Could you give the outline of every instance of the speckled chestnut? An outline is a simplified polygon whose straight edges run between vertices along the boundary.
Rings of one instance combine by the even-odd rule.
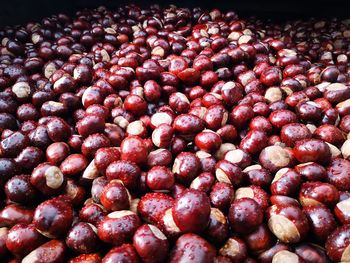
[[[66,241],[66,245],[75,252],[80,254],[87,253],[91,253],[97,250],[98,248],[98,238],[96,232],[97,232],[96,228],[92,225],[88,224],[90,223],[79,222],[72,227],[67,234]]]
[[[57,197],[43,202],[36,208],[34,214],[33,223],[37,230],[42,234],[47,237],[52,238],[61,237],[65,235],[69,229],[73,221],[73,208],[69,202],[63,198]]]
[[[270,190],[272,195],[277,195],[294,196],[297,192],[300,186],[301,182],[301,175],[294,170],[290,168],[283,168],[276,172],[276,173],[274,178],[271,183]]]
[[[284,168],[289,167],[293,164],[294,160],[292,153],[285,148],[282,147],[278,145],[272,145],[274,146],[269,146],[263,149],[260,154],[259,157],[260,164],[265,168],[271,172],[276,172],[281,169]]]
[[[312,135],[310,131],[306,126],[306,125],[299,123],[291,123],[283,126],[280,133],[281,141],[290,147],[293,147],[296,142],[303,139],[309,139],[313,136]]]
[[[215,172],[216,178],[219,182],[223,182],[232,184],[233,186],[237,186],[241,184],[243,176],[242,174],[242,170],[236,165],[231,163],[230,162],[225,160],[218,161],[215,167]]]
[[[61,170],[56,166],[52,165],[48,163],[42,163],[37,166],[33,171],[30,178],[30,183],[43,194],[47,196],[49,196],[57,194],[61,192],[64,187],[65,183],[65,179],[63,174]]]
[[[121,155],[121,159],[124,160],[133,162],[137,164],[142,164],[146,163],[147,159],[148,152],[143,141],[140,137],[136,136],[129,136],[122,141],[120,148]]]
[[[179,237],[172,252],[171,253],[169,261],[170,263],[181,262],[193,262],[208,263],[212,262],[216,254],[215,248],[209,243],[205,239],[195,234],[189,233],[183,235]]]
[[[332,232],[337,226],[337,224],[333,215],[330,210],[326,206],[322,205],[317,205],[319,206],[309,206],[303,207],[303,211],[306,215],[308,218],[310,225],[310,230],[313,234],[316,239],[322,242],[326,240],[326,239]]]
[[[113,180],[108,183],[108,184],[104,186],[100,195],[100,201],[101,203],[107,211],[111,211],[126,210],[130,207],[130,199],[131,199],[130,195],[128,191],[124,185],[120,180]]]
[[[252,199],[244,197],[246,198],[240,198],[235,200],[231,205],[228,214],[228,218],[232,228],[235,232],[242,233],[248,233],[253,231],[262,223],[263,219],[263,213],[259,204]]]
[[[212,188],[212,189],[210,193],[210,200],[213,206],[219,209],[223,212],[226,212],[230,205],[232,200],[234,199],[234,189],[231,184],[223,182],[216,182]]]
[[[38,193],[36,189],[31,185],[30,180],[30,176],[28,175],[18,175],[13,177],[9,180],[7,182],[5,185],[5,193],[7,198],[13,202],[17,203],[30,205],[36,202],[38,197]]]
[[[201,165],[199,159],[195,154],[188,152],[181,152],[175,159],[173,164],[172,171],[175,175],[176,179],[181,183],[188,184],[190,184],[195,177],[199,174]]]
[[[332,159],[328,167],[326,168],[327,172],[327,180],[332,184],[337,187],[337,189],[345,191],[350,189],[350,179],[348,175],[350,172],[350,161],[345,160],[340,158],[335,158],[333,159]]]
[[[154,223],[157,223],[161,216],[165,211],[173,206],[174,200],[172,197],[166,194],[162,193],[148,193],[141,197],[141,198],[137,208],[138,212],[144,221]]]
[[[326,247],[327,254],[330,258],[332,260],[336,262],[345,262],[350,260],[349,257],[349,245],[350,227],[349,225],[346,225],[339,227],[334,230],[331,235],[329,235],[325,244],[325,249]]]
[[[154,226],[149,224],[145,224],[138,228],[134,235],[133,240],[133,244],[138,254],[144,262],[163,262],[168,256],[169,248],[169,244],[167,238],[158,228]]]
[[[230,237],[223,246],[219,249],[218,254],[222,256],[228,257],[231,261],[232,262],[244,262],[244,261],[247,257],[248,251],[247,247],[244,241],[241,239],[237,237]]]
[[[299,207],[296,206],[282,205],[277,204],[270,207],[267,211],[268,226],[271,232],[280,240],[285,243],[296,243],[305,238],[309,230],[309,225],[308,220],[306,216]]]
[[[172,212],[175,224],[178,226],[181,231],[186,232],[200,232],[204,230],[207,226],[209,222],[210,210],[210,203],[209,199],[206,194],[200,191],[192,189],[188,189],[181,193],[175,200]]]
[[[133,245],[127,244],[120,245],[122,246],[112,248],[102,259],[102,263],[124,262],[137,263],[141,262],[140,261],[139,257]]]
[[[58,240],[54,239],[54,240],[49,241],[40,246],[31,252],[25,257],[23,258],[22,262],[25,263],[34,263],[32,262],[39,263],[43,262],[50,263],[63,263],[65,260],[66,251],[66,247],[63,241]]]
[[[38,247],[45,242],[45,238],[36,230],[33,224],[17,224],[9,230],[7,235],[6,246],[11,253],[16,256],[21,258],[23,257]]]
[[[316,139],[302,139],[304,140],[297,141],[294,146],[293,151],[295,157],[298,161],[303,163],[306,162],[314,162],[324,164],[329,162],[331,157],[331,152],[329,146],[323,141]]]
[[[99,222],[98,227],[98,237],[104,242],[118,246],[131,241],[134,234],[137,229],[141,224],[139,217],[133,212],[128,210],[123,210],[117,211],[111,213],[106,216]]]
[[[10,204],[6,206],[0,211],[0,227],[11,227],[15,225],[20,223],[29,224],[32,222],[34,214],[34,210],[32,209],[28,209],[18,205],[14,204]]]
[[[339,192],[336,187],[328,183],[325,183],[316,181],[314,182],[307,182],[303,183],[300,189],[299,195],[299,199],[300,203],[304,206],[313,205],[318,205],[323,204],[327,206],[332,206],[336,204],[338,202],[339,198]]]
[[[107,167],[106,172],[106,176],[109,181],[114,179],[118,179],[121,180],[128,189],[136,189],[138,185],[141,173],[140,169],[134,162],[122,160],[117,161],[113,162]]]

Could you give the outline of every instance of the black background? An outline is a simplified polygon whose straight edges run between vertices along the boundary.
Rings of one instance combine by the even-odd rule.
[[[277,20],[282,20],[296,18],[307,18],[312,17],[323,18],[337,17],[346,18],[350,18],[349,12],[350,0],[294,0],[290,1],[276,0],[234,0],[224,1],[220,0],[170,1],[161,0],[145,1],[137,0],[131,2],[143,6],[148,6],[152,3],[156,3],[165,6],[171,3],[180,6],[189,7],[200,6],[208,9],[217,7],[223,10],[231,9],[235,11],[242,17],[253,15],[263,18],[271,18]],[[77,10],[85,8],[93,8],[103,4],[109,8],[113,8],[130,2],[131,1],[103,0],[62,0],[58,1],[46,0],[0,0],[0,26],[22,24],[31,21],[39,21],[44,17],[61,12],[73,15]]]

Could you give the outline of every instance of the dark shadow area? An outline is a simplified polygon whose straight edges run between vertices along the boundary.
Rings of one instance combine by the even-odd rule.
[[[147,7],[152,3],[156,3],[162,6],[170,4],[174,4],[185,7],[191,7],[200,6],[205,9],[218,8],[225,10],[231,9],[237,12],[241,17],[256,16],[265,19],[281,20],[301,18],[307,19],[311,17],[324,18],[338,17],[343,18],[350,17],[348,10],[349,2],[346,0],[334,0],[330,1],[322,0],[294,0],[290,1],[276,0],[233,0],[229,1],[217,0],[205,0],[183,1],[178,0],[172,1],[163,0],[153,1],[137,0],[132,2],[141,6]],[[63,12],[72,15],[78,10],[85,8],[94,8],[103,5],[113,9],[131,1],[103,0],[62,0],[58,1],[42,0],[12,0],[8,1],[2,0],[0,3],[0,26],[22,24],[31,21],[39,21],[44,17]]]

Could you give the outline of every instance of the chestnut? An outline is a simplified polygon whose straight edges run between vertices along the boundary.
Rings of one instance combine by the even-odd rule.
[[[73,208],[69,202],[63,198],[57,197],[56,198],[50,199],[40,204],[35,210],[33,219],[33,223],[35,227],[40,233],[49,238],[54,238],[61,237],[65,235],[69,229],[73,221]]]
[[[181,231],[186,232],[200,232],[204,230],[207,226],[209,222],[210,212],[210,203],[209,199],[206,194],[200,191],[193,189],[188,189],[183,192],[175,199],[173,209],[172,207],[172,212],[175,224],[178,226]]]
[[[157,227],[150,224],[145,224],[138,228],[133,237],[133,244],[138,254],[144,262],[163,262],[168,256],[169,248],[169,244],[167,238]]]
[[[239,198],[234,201],[231,205],[228,212],[228,219],[232,228],[235,232],[245,234],[253,231],[262,223],[263,219],[263,212],[260,206],[257,202],[250,198]]]
[[[133,162],[124,160],[119,160],[114,162],[113,162],[107,166],[106,172],[106,176],[109,181],[116,179],[121,180],[128,189],[135,189],[137,188],[141,172],[140,168]]]
[[[327,168],[326,167],[327,173],[327,180],[332,184],[337,187],[337,189],[345,191],[350,189],[350,179],[347,175],[349,174],[350,170],[350,161],[345,160],[340,158],[333,158]]]
[[[350,228],[349,225],[345,225],[337,228],[329,235],[325,244],[325,246],[327,253],[331,260],[339,262],[344,262],[349,261],[348,249],[349,243]]]
[[[122,210],[120,211],[116,211],[111,213],[107,215],[98,223],[97,232],[99,239],[104,242],[112,244],[117,246],[129,242],[132,238],[137,229],[141,224],[139,217],[133,212],[128,210]]]
[[[24,263],[40,262],[55,263],[63,263],[65,259],[66,252],[66,248],[64,242],[59,240],[54,239],[52,240],[47,242],[37,248],[24,257],[22,261]]]
[[[223,256],[228,257],[231,261],[229,262],[244,262],[244,261],[247,257],[248,251],[247,247],[244,241],[241,239],[237,237],[230,237],[226,242],[219,250],[218,253],[221,256]]]
[[[318,163],[325,164],[329,162],[331,157],[331,152],[329,146],[323,141],[316,139],[302,139],[304,140],[297,141],[294,146],[293,151],[295,157],[298,161],[303,163],[308,162],[314,162]]]
[[[328,206],[332,206],[336,204],[338,202],[339,198],[339,192],[336,187],[328,183],[319,182],[315,181],[317,182],[307,182],[303,183],[300,189],[299,195],[299,199],[300,203],[304,206],[311,205],[318,205],[323,204]]]
[[[6,244],[7,237],[8,233],[8,228],[4,227],[1,227],[0,230],[0,256],[3,258],[5,258],[9,252],[7,247]]]
[[[106,184],[103,188],[99,199],[101,203],[107,211],[112,211],[125,210],[129,208],[130,204],[130,199],[131,199],[130,195],[128,191],[122,182],[118,180],[113,180]]]
[[[301,183],[301,175],[292,169],[290,168],[282,168],[276,173],[274,178],[271,183],[270,190],[272,195],[278,195],[293,196],[298,190]]]
[[[175,159],[173,164],[172,171],[175,175],[175,178],[181,183],[188,184],[199,174],[200,170],[200,162],[198,157],[194,154],[190,152],[181,152]]]
[[[213,206],[219,209],[223,212],[226,212],[230,205],[232,200],[234,199],[234,189],[232,185],[224,182],[216,182],[213,186],[211,191],[210,194],[210,200]]]
[[[94,203],[89,203],[84,206],[81,209],[79,213],[79,218],[82,222],[86,222],[91,224],[95,226],[107,215],[107,211],[106,210],[102,205]]]
[[[283,242],[288,243],[296,243],[305,238],[309,230],[309,225],[308,220],[306,216],[299,207],[295,206],[291,206],[283,204],[277,204],[268,208],[267,213],[268,222],[268,226],[270,230],[277,238]]]
[[[137,136],[129,136],[122,141],[120,148],[121,156],[121,160],[124,160],[133,162],[137,164],[144,164],[147,160],[148,151],[147,150],[141,138]]]
[[[325,241],[326,239],[333,231],[337,226],[337,224],[333,215],[329,209],[323,205],[319,205],[317,206],[307,206],[303,207],[303,212],[305,213],[309,220],[310,224],[310,231],[312,231],[316,239],[320,241]]]
[[[66,245],[75,252],[80,254],[87,253],[91,253],[97,250],[98,246],[98,240],[97,233],[96,235],[97,230],[94,226],[84,222],[79,222],[72,227],[67,234],[66,241]]]
[[[61,192],[65,184],[65,178],[61,170],[56,166],[52,165],[48,163],[42,163],[37,166],[33,171],[30,178],[30,183],[43,194],[48,196],[58,194]]]
[[[271,247],[273,242],[273,238],[272,234],[266,225],[262,224],[254,231],[246,235],[244,238],[248,248],[256,254],[259,254],[265,251]]]
[[[341,200],[337,203],[334,209],[334,212],[337,218],[342,224],[346,224],[349,223],[350,217],[349,208],[348,210],[349,204],[350,199],[348,197],[347,199]]]
[[[6,184],[5,185],[5,193],[7,198],[13,202],[17,203],[30,205],[36,202],[38,197],[38,193],[36,189],[34,188],[30,182],[30,176],[26,175],[17,175],[8,180]]]
[[[218,161],[215,167],[215,172],[216,178],[219,182],[223,182],[232,184],[233,186],[237,186],[241,184],[243,176],[242,174],[242,170],[236,165],[231,163],[231,162],[224,160]]]
[[[173,174],[171,170],[166,167],[162,166],[154,166],[147,172],[146,179],[146,183],[149,189],[153,190],[154,191],[168,191],[172,189],[174,185],[175,181],[174,175]]]
[[[271,172],[276,172],[281,169],[283,168],[290,167],[293,163],[294,159],[292,153],[285,148],[282,147],[278,145],[272,145],[274,146],[269,146],[265,148],[260,152],[259,159],[261,165],[265,168]]]
[[[143,220],[147,222],[156,223],[160,218],[165,211],[172,207],[174,203],[174,199],[170,196],[166,194],[162,193],[148,193],[141,197],[137,207],[137,212],[139,213]]]
[[[219,209],[215,208],[211,208],[209,223],[209,224],[205,232],[207,239],[213,243],[218,244],[222,243],[227,239],[229,232],[229,226],[227,220],[225,216]]]
[[[214,247],[204,239],[196,234],[189,233],[183,235],[177,239],[175,246],[170,256],[169,262],[173,263],[178,262],[199,262],[206,263],[213,262],[216,252]]]
[[[82,254],[74,258],[70,259],[71,260],[67,262],[69,263],[97,263],[101,262],[102,259],[100,255],[96,253],[91,253],[93,254]]]
[[[105,256],[102,260],[102,263],[124,262],[137,263],[141,262],[140,261],[139,257],[135,249],[132,245],[128,244],[124,244],[120,246],[112,248]]]
[[[0,227],[11,227],[15,225],[20,223],[29,224],[31,223],[33,219],[34,213],[33,209],[24,208],[24,207],[14,204],[10,204],[6,206],[0,211]]]
[[[10,252],[16,256],[21,258],[28,254],[35,249],[45,242],[45,238],[36,230],[33,224],[17,224],[11,228],[8,232],[6,242],[6,246]]]

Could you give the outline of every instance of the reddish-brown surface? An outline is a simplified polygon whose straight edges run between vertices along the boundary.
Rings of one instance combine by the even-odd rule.
[[[74,18],[61,14],[22,26],[6,27],[0,33],[0,262],[147,262],[246,262],[350,262],[350,70],[349,59],[350,21],[341,19],[296,21],[275,24],[254,18],[242,20],[232,11],[210,10],[152,6],[146,9],[131,5],[114,10],[103,8],[79,11]]]

